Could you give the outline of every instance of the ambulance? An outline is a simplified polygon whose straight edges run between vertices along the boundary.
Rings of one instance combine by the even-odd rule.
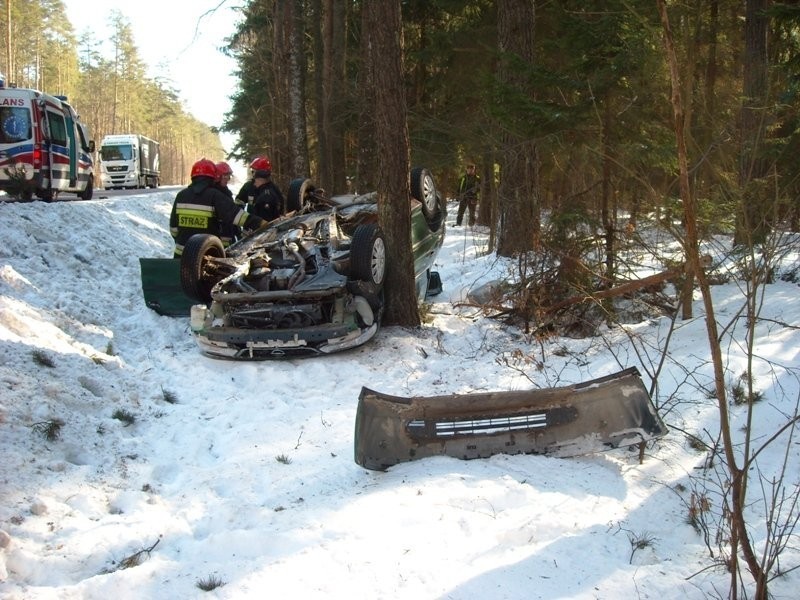
[[[88,200],[92,198],[94,186],[94,170],[93,155],[95,147],[77,113],[64,96],[52,96],[36,90],[5,86],[4,76],[0,75],[0,190],[23,200],[31,200],[34,195],[46,201],[58,200],[62,193],[76,194],[81,199]]]

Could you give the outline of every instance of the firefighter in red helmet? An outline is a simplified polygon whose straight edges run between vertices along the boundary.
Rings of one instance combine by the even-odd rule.
[[[233,198],[233,194],[229,187],[230,180],[233,174],[232,169],[228,163],[224,161],[221,161],[215,164],[217,174],[215,181],[216,186],[224,193],[231,198]]]
[[[229,183],[233,173],[232,169],[228,163],[224,161],[216,162],[216,167],[217,175],[215,179],[215,186],[228,197],[233,199],[233,192],[229,187]],[[229,244],[239,240],[242,236],[242,229],[234,225],[228,226],[223,224],[220,237],[223,244],[226,248]]]
[[[191,171],[191,183],[176,195],[170,218],[170,232],[175,241],[174,257],[178,258],[182,255],[184,246],[191,236],[200,233],[209,233],[223,238],[225,232],[236,226],[250,230],[259,229],[265,222],[259,216],[249,214],[215,186],[217,171],[215,163],[204,158],[193,164]]]
[[[273,220],[284,214],[285,208],[284,198],[279,188],[271,179],[272,167],[270,159],[265,156],[260,156],[251,161],[250,168],[252,178],[243,185],[236,197],[236,201],[247,205],[248,211],[267,220]]]

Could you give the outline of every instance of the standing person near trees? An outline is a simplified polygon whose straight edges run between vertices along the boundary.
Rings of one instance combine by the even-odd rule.
[[[176,194],[170,217],[170,233],[175,241],[174,258],[180,258],[183,253],[184,246],[191,236],[200,233],[207,233],[219,236],[221,240],[226,228],[239,227],[254,230],[263,226],[266,222],[258,216],[249,214],[216,186],[217,171],[215,163],[204,158],[194,163],[191,172],[191,183]]]
[[[259,156],[250,163],[250,169],[253,177],[243,185],[236,197],[237,201],[247,205],[248,212],[269,221],[276,219],[284,213],[285,201],[280,190],[271,179],[271,162],[267,156]]]
[[[458,184],[457,193],[459,200],[459,204],[456,222],[457,227],[461,225],[465,211],[469,210],[469,226],[475,225],[476,217],[476,210],[480,189],[480,179],[475,170],[476,168],[474,164],[467,164],[466,171],[461,177]]]

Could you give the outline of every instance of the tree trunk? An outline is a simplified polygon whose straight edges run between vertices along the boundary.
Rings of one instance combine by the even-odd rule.
[[[312,40],[312,52],[314,64],[323,66],[314,70],[314,97],[316,124],[317,145],[316,150],[316,163],[317,169],[314,177],[316,184],[329,191],[332,180],[332,167],[329,152],[330,121],[328,69],[326,67],[329,43],[327,39],[331,28],[328,21],[330,13],[329,6],[330,0],[311,0],[311,26],[315,31]]]
[[[404,82],[402,64],[402,30],[400,1],[386,1],[368,2],[363,6],[366,28],[363,33],[369,36],[368,60],[375,86],[375,137],[377,142],[379,174],[378,179],[379,221],[386,237],[387,257],[392,257],[388,264],[385,286],[392,292],[385,295],[386,309],[384,320],[389,325],[418,326],[420,322],[414,277],[414,268],[411,244],[411,222],[409,206],[410,190],[410,159]]]
[[[288,50],[289,56],[288,74],[289,84],[288,94],[289,104],[289,129],[290,133],[289,146],[290,177],[308,175],[309,169],[307,130],[305,102],[305,82],[306,64],[303,39],[304,40],[303,0],[291,0],[287,5],[288,15],[287,22],[291,28],[288,37],[292,41]]]
[[[378,150],[374,133],[375,129],[375,108],[372,100],[375,96],[375,84],[372,69],[369,63],[371,36],[362,33],[360,40],[360,55],[365,63],[358,73],[357,88],[362,91],[357,100],[359,117],[356,134],[357,140],[357,161],[355,177],[352,183],[353,191],[373,190],[377,187],[376,183],[378,174],[377,155]],[[369,23],[367,11],[362,8],[361,19],[361,32],[368,32]]]
[[[502,166],[498,191],[500,219],[497,249],[498,255],[509,257],[532,250],[536,244],[539,231],[539,207],[536,184],[537,168],[537,150],[534,140],[521,138],[513,132],[513,126],[505,125],[501,143]],[[510,58],[514,57],[530,64],[533,59],[533,41],[535,18],[535,0],[499,0],[498,5],[498,43],[501,56],[498,77],[499,85],[520,91],[527,88],[524,78],[511,63]],[[516,119],[524,119],[524,115],[517,115]]]
[[[273,86],[269,93],[273,96],[273,103],[270,112],[272,139],[265,141],[265,148],[258,153],[266,152],[270,156],[273,166],[273,179],[279,180],[293,169],[290,162],[289,117],[290,111],[289,100],[290,80],[289,75],[290,53],[289,49],[292,43],[293,17],[293,1],[274,0],[274,24],[275,32],[273,42],[273,55],[274,59],[269,67],[273,73],[272,78],[265,77],[273,82]]]
[[[612,123],[612,92],[607,92],[604,98],[604,103],[602,133],[602,150],[603,154],[602,177],[601,218],[604,229],[606,263],[606,279],[608,287],[613,287],[615,276],[615,226],[616,218],[612,194],[613,194],[611,181],[612,167],[611,144],[610,140]]]
[[[765,14],[769,0],[746,0],[746,10],[744,36],[745,46],[743,70],[743,102],[741,112],[740,184],[742,191],[742,205],[734,242],[738,244],[759,243],[765,240],[770,228],[770,214],[769,186],[759,182],[768,174],[768,164],[762,150],[767,128],[766,113],[768,91],[767,68],[768,64],[767,47],[767,30],[768,18]]]
[[[347,192],[347,176],[346,157],[348,153],[347,143],[348,123],[353,118],[352,107],[352,100],[347,83],[347,48],[349,7],[353,4],[344,0],[337,0],[334,22],[334,55],[336,71],[338,75],[334,92],[335,103],[334,140],[334,184],[333,189],[343,192]]]
[[[317,165],[316,184],[334,194],[347,192],[345,161],[346,152],[344,142],[345,137],[342,124],[347,121],[341,111],[349,109],[345,95],[346,21],[346,7],[342,0],[313,0],[312,5],[311,17],[317,32],[313,39],[314,73],[314,84],[316,101],[317,151]]]

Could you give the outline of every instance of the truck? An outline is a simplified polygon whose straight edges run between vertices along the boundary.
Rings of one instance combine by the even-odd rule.
[[[34,89],[6,86],[5,78],[0,73],[0,190],[26,201],[32,200],[34,195],[46,201],[58,200],[61,193],[73,193],[83,200],[92,199],[94,184],[94,171],[93,154],[96,146],[89,137],[87,128],[65,96],[55,96]]]
[[[148,187],[157,188],[160,182],[160,165],[159,142],[138,134],[118,134],[103,136],[100,148],[100,166],[102,188],[109,189],[142,188]]]

